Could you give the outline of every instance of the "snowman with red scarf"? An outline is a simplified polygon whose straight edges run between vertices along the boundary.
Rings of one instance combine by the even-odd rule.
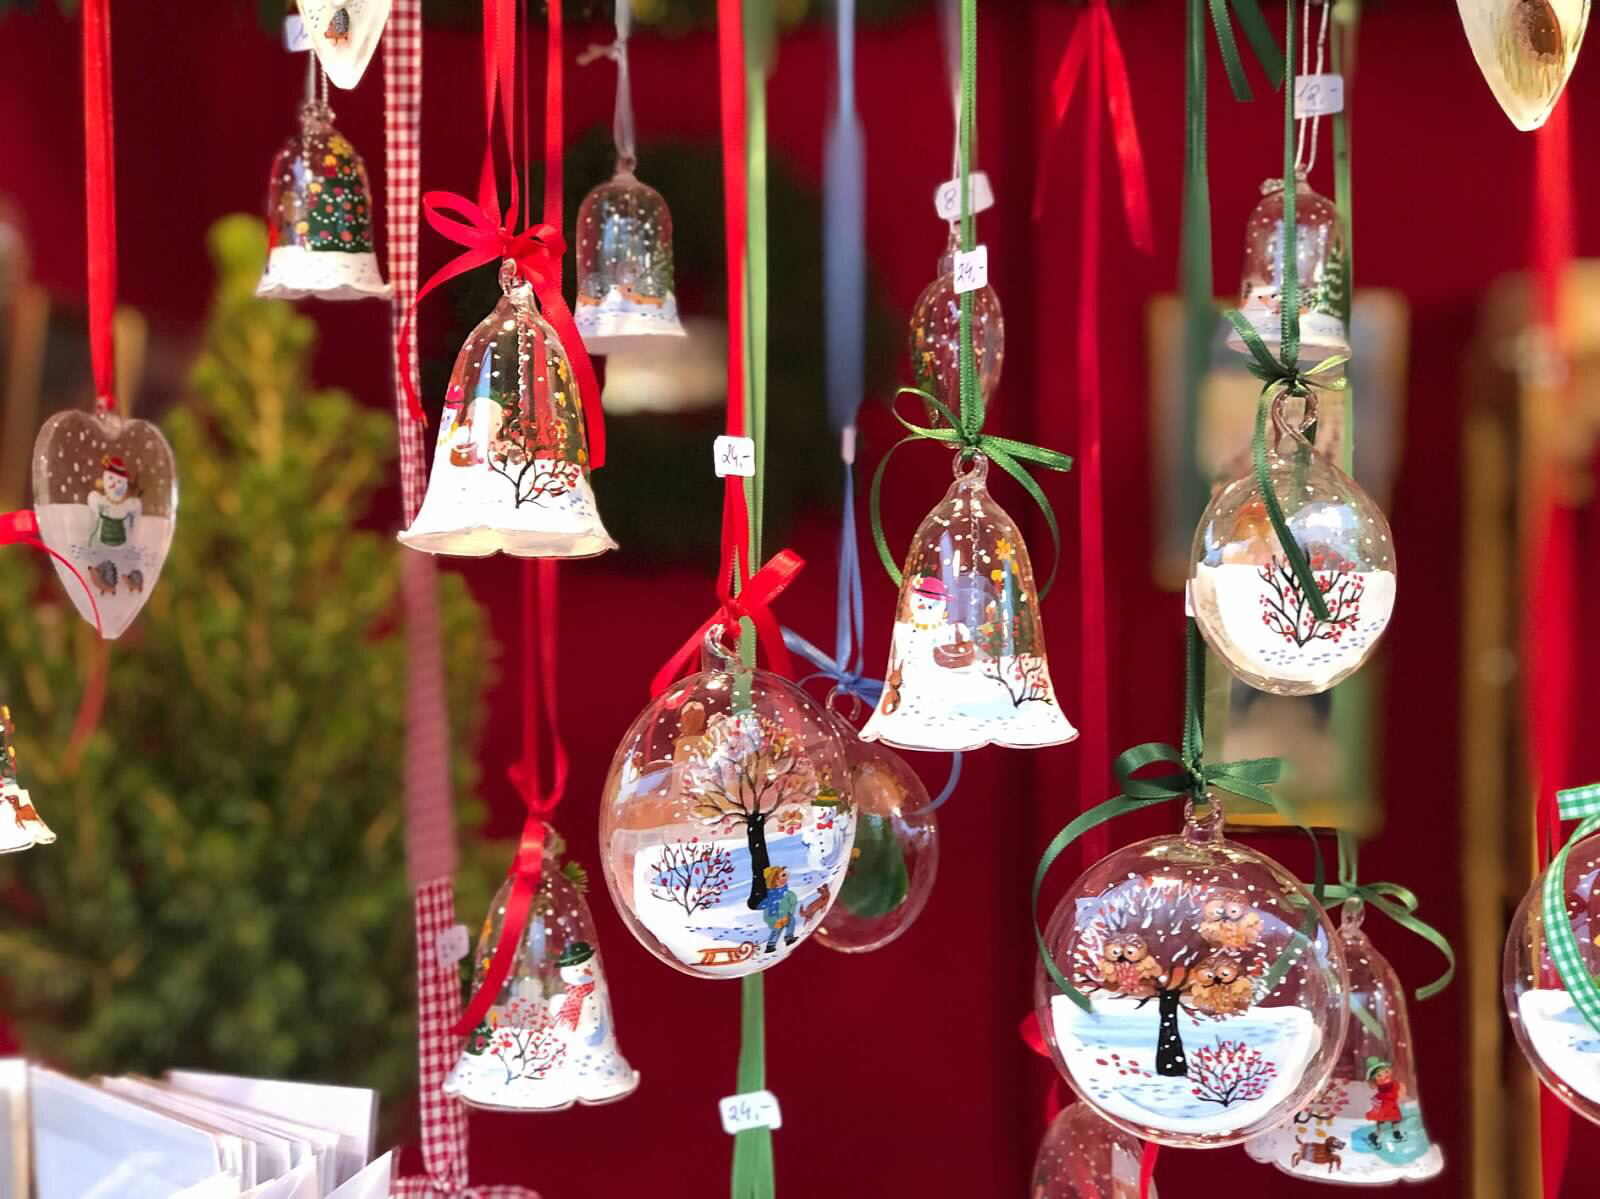
[[[631,1094],[639,1085],[639,1075],[624,1058],[617,1047],[608,998],[596,950],[587,941],[572,941],[561,951],[557,963],[563,990],[548,1000],[557,1035],[564,1039],[568,1048],[563,1072],[574,1084],[578,1101],[588,1104],[608,1103]]]

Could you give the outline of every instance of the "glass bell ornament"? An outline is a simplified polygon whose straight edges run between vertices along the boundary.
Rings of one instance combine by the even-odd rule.
[[[34,506],[41,540],[80,572],[94,598],[60,559],[53,559],[54,569],[81,616],[93,625],[97,609],[103,637],[114,640],[134,621],[156,583],[173,539],[178,498],[177,473],[172,451],[156,425],[142,420],[125,420],[115,413],[71,410],[52,415],[41,428],[34,445],[32,471]]]
[[[465,341],[452,369],[425,498],[411,527],[398,535],[401,543],[425,552],[476,557],[502,552],[521,557],[578,558],[595,556],[617,547],[601,523],[590,481],[582,400],[565,351],[555,331],[538,312],[532,289],[509,259],[500,267],[501,300]]]
[[[821,925],[844,884],[857,831],[846,751],[833,717],[795,686],[772,672],[747,668],[721,647],[719,625],[707,635],[701,671],[675,684],[637,717],[614,755],[602,798],[600,832],[604,873],[614,901],[631,931],[655,956],[684,973],[715,979],[751,974],[779,962]]]
[[[1544,914],[1544,893],[1549,873],[1548,868],[1531,886],[1512,919],[1503,959],[1503,990],[1507,1011],[1517,1044],[1542,1082],[1569,1107],[1589,1120],[1600,1124],[1600,1029],[1591,1026],[1575,1002],[1555,964]],[[1600,977],[1600,835],[1589,835],[1573,845],[1568,854],[1563,885],[1564,906],[1571,924],[1582,969],[1592,977]]]
[[[594,187],[585,197],[578,210],[576,260],[579,283],[574,318],[586,348],[595,355],[636,347],[637,340],[662,336],[685,336],[678,319],[674,288],[671,216],[662,195],[635,177],[631,161],[622,160],[611,180]]]
[[[1106,1122],[1086,1103],[1073,1103],[1057,1114],[1044,1135],[1035,1162],[1029,1199],[1140,1199],[1140,1180],[1143,1149],[1139,1141]],[[1159,1199],[1153,1180],[1148,1191],[1148,1199]]]
[[[1321,357],[1350,351],[1343,314],[1347,298],[1348,278],[1343,225],[1335,204],[1310,187],[1302,169],[1296,175],[1296,258],[1302,357]],[[1241,283],[1240,312],[1275,354],[1281,343],[1281,292],[1284,245],[1283,179],[1274,176],[1261,183],[1261,198],[1247,220]],[[1237,332],[1230,329],[1225,344],[1240,352],[1249,352]]]
[[[859,736],[904,749],[943,751],[972,750],[988,744],[1030,748],[1065,743],[1078,735],[1059,707],[1050,679],[1035,581],[1028,553],[1016,524],[991,497],[986,489],[987,459],[978,454],[967,465],[955,458],[955,480],[942,500],[919,526],[906,557],[883,695]]]
[[[937,872],[938,848],[937,818],[931,800],[917,773],[898,755],[884,745],[860,741],[853,725],[831,710],[848,764],[850,791],[856,814],[855,841],[846,873],[833,906],[828,911],[816,933],[818,943],[844,953],[860,953],[882,948],[903,934],[919,916],[930,895]]]
[[[1457,0],[1458,9],[1474,58],[1497,101],[1516,128],[1527,132],[1543,125],[1558,100],[1572,70],[1586,28],[1590,6],[1588,0]]]
[[[909,350],[916,385],[935,396],[954,412],[960,412],[960,299],[955,290],[954,259],[960,248],[958,227],[952,225],[948,244],[939,262],[939,274],[919,295],[912,312],[909,329]],[[987,400],[992,396],[1000,377],[1004,356],[1004,325],[998,294],[987,284],[973,292],[972,334],[979,392]],[[929,410],[929,420],[938,425],[945,423],[935,410]]]
[[[1396,591],[1395,555],[1388,523],[1381,509],[1359,485],[1307,441],[1304,431],[1315,418],[1315,397],[1307,401],[1300,421],[1285,419],[1285,395],[1274,400],[1267,437],[1269,477],[1287,525],[1306,558],[1323,597],[1329,619],[1319,622],[1271,524],[1253,469],[1215,494],[1197,527],[1192,553],[1189,598],[1201,635],[1230,671],[1254,688],[1283,696],[1322,693],[1356,671],[1371,656],[1392,615]]]
[[[16,754],[11,740],[15,730],[8,705],[0,705],[0,854],[22,851],[34,846],[53,843],[57,837],[44,822],[33,805],[29,792],[20,785]]]
[[[1088,999],[1088,1013],[1060,991],[1040,961],[1036,969],[1036,1009],[1052,1058],[1078,1096],[1123,1132],[1167,1146],[1207,1148],[1236,1144],[1290,1119],[1325,1086],[1345,1040],[1347,971],[1340,940],[1305,888],[1276,862],[1223,836],[1221,805],[1214,798],[1199,817],[1189,804],[1183,834],[1144,840],[1114,853],[1084,873],[1058,904],[1045,930],[1045,944],[1056,967]]]
[[[540,878],[506,981],[481,1024],[469,1035],[460,1058],[442,1085],[445,1092],[475,1107],[505,1110],[562,1110],[576,1102],[595,1105],[621,1100],[637,1088],[640,1077],[619,1051],[594,925],[583,895],[548,849],[555,835],[547,826]],[[502,932],[514,883],[509,879],[501,886],[484,921],[474,961],[473,993],[481,986]]]
[[[393,290],[382,278],[374,248],[371,190],[364,162],[349,141],[332,126],[333,112],[323,100],[308,100],[300,106],[300,130],[282,146],[272,165],[267,203],[268,259],[255,293],[260,297],[288,299],[317,298],[328,300],[389,299]]]
[[[1284,1172],[1318,1181],[1354,1185],[1386,1186],[1401,1181],[1420,1181],[1436,1176],[1443,1168],[1443,1152],[1429,1139],[1421,1118],[1405,993],[1395,969],[1372,945],[1361,927],[1363,904],[1357,899],[1345,903],[1339,933],[1349,971],[1349,1024],[1344,1049],[1328,1083],[1291,1121],[1247,1143],[1246,1150],[1255,1161],[1272,1164]]]

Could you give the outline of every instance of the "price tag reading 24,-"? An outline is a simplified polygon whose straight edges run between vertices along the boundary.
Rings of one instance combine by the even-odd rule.
[[[979,244],[971,252],[957,252],[954,256],[954,290],[957,295],[980,289],[988,285],[988,267],[986,246]]]
[[[719,435],[714,442],[714,468],[716,476],[720,478],[732,475],[752,478],[755,474],[755,444],[752,438]]]
[[[765,1127],[775,1129],[782,1127],[781,1112],[778,1101],[772,1092],[764,1090],[730,1096],[719,1100],[719,1110],[724,1130],[730,1135],[745,1131]]]

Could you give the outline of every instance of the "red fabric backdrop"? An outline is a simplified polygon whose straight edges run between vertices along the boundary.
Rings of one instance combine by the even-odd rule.
[[[1080,806],[1072,746],[1033,756],[989,750],[971,757],[962,789],[944,813],[942,876],[922,921],[889,951],[855,960],[811,949],[770,977],[769,1078],[786,1111],[775,1145],[786,1195],[1021,1195],[1040,1131],[1041,1096],[1053,1071],[1024,1050],[1014,1028],[1032,1002],[1028,880],[1043,841]],[[1364,20],[1354,114],[1359,282],[1401,288],[1412,305],[1411,382],[1393,519],[1408,582],[1390,639],[1383,786],[1389,827],[1363,856],[1364,874],[1410,882],[1447,935],[1459,935],[1456,857],[1460,356],[1485,285],[1528,259],[1533,144],[1503,119],[1472,62],[1451,5],[1383,5]],[[202,232],[220,214],[260,209],[269,157],[289,129],[304,67],[258,33],[245,4],[118,5],[115,34],[122,298],[168,326],[194,325],[210,291]],[[1182,142],[1182,7],[1152,1],[1118,9],[1152,181],[1158,253],[1144,260],[1128,249],[1109,175],[1102,320],[1113,747],[1175,736],[1180,694],[1182,604],[1150,582],[1151,487],[1143,313],[1149,295],[1176,287]],[[546,1117],[474,1116],[475,1178],[529,1182],[550,1197],[602,1195],[702,1196],[723,1191],[730,1148],[713,1106],[733,1086],[738,988],[697,982],[665,969],[631,940],[599,886],[593,898],[624,1049],[644,1074],[643,1089],[625,1104]],[[979,222],[1007,313],[1010,354],[993,419],[996,430],[1072,448],[1077,116],[1052,159],[1051,203],[1038,229],[1027,222],[1045,97],[1075,10],[1039,0],[983,7],[980,79],[981,148],[1002,206]],[[562,687],[574,775],[560,822],[580,860],[596,865],[596,795],[616,741],[642,703],[649,672],[711,606],[711,566],[640,576],[623,553],[564,571]],[[936,24],[927,13],[860,37],[860,101],[869,144],[868,233],[872,268],[902,316],[927,280],[943,234],[926,212],[930,186],[948,170],[950,129]],[[0,189],[18,198],[33,240],[37,276],[60,294],[84,291],[82,141],[76,29],[51,13],[0,25]],[[1277,102],[1234,105],[1213,57],[1211,154],[1219,291],[1235,284],[1237,235],[1262,176],[1279,169]],[[474,35],[429,30],[426,45],[423,185],[462,188],[474,179],[480,94]],[[716,141],[715,42],[706,35],[667,44],[641,35],[633,52],[640,141],[668,135]],[[1410,1190],[1419,1198],[1465,1194],[1464,998],[1459,987],[1413,1014],[1427,1119],[1450,1164],[1440,1180]],[[771,91],[771,151],[805,179],[818,182],[830,55],[827,36],[813,26],[784,38]],[[378,304],[322,305],[318,379],[387,407],[387,315]],[[790,538],[813,565],[781,603],[785,619],[816,638],[831,633],[831,528],[821,513]],[[1202,1169],[1212,1189],[1269,1186],[1271,1195],[1319,1194],[1229,1152],[1164,1155],[1156,1178],[1174,1193]],[[521,820],[503,776],[517,737],[513,691],[497,694],[482,758],[494,833],[511,835]],[[929,451],[899,474],[887,519],[902,539],[946,479],[943,455]],[[1075,543],[1069,531],[1061,582],[1046,608],[1060,689],[1072,700]],[[381,89],[375,76],[356,93],[334,95],[340,121],[381,181]],[[509,650],[516,645],[515,567],[498,559],[463,567]],[[569,134],[609,120],[611,71],[570,72]],[[1434,972],[1433,952],[1376,922],[1375,935],[1413,985]],[[867,572],[872,662],[881,659],[894,593],[875,567]],[[1600,96],[1595,64],[1582,64],[1569,94],[1578,147]],[[1076,516],[1075,480],[1045,480],[1068,527]],[[1579,206],[1578,253],[1600,254],[1600,224]],[[864,418],[869,464],[891,435],[883,412]],[[1171,826],[1166,815],[1114,831],[1117,843]],[[1600,166],[1578,154],[1577,196],[1591,194]],[[438,349],[439,312],[422,316],[422,347]],[[1574,1152],[1595,1157],[1595,1129],[1579,1122]],[[445,247],[425,233],[423,270],[443,260]],[[1267,847],[1305,870],[1299,848],[1276,838]],[[1035,558],[1049,552],[1036,526]]]

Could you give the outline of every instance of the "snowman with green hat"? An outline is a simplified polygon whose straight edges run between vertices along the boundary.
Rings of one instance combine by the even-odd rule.
[[[557,965],[563,990],[548,1001],[556,1032],[567,1042],[567,1052],[563,1072],[569,1076],[579,1101],[590,1104],[605,1103],[625,1097],[638,1087],[639,1076],[622,1055],[616,1044],[606,989],[595,948],[589,942],[578,940],[567,943],[558,956]]]
[[[1403,1140],[1401,1103],[1407,1090],[1397,1079],[1391,1062],[1376,1056],[1366,1058],[1365,1069],[1367,1080],[1373,1089],[1372,1104],[1365,1117],[1374,1123],[1374,1140],[1382,1139],[1386,1125],[1392,1128],[1392,1140]]]

